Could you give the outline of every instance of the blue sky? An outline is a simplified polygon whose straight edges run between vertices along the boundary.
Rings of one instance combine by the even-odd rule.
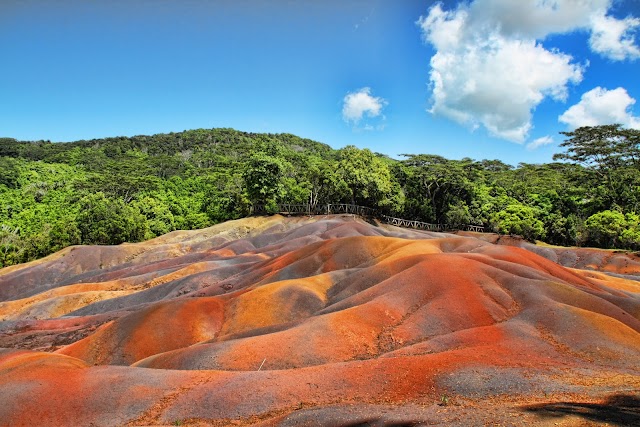
[[[557,133],[577,126],[620,122],[629,127],[640,127],[640,78],[640,0],[550,0],[475,0],[471,2],[399,0],[153,0],[76,0],[1,0],[0,9],[0,136],[29,140],[69,141],[110,136],[162,133],[197,128],[227,127],[256,132],[286,132],[320,141],[337,148],[351,144],[393,156],[403,153],[431,153],[451,158],[500,159],[510,164],[548,162],[564,137]]]

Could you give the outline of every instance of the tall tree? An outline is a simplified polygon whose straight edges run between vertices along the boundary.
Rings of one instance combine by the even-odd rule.
[[[259,152],[252,155],[247,161],[243,176],[249,198],[253,204],[261,204],[266,206],[268,210],[274,210],[277,203],[281,201],[285,193],[284,189],[283,180],[286,170],[289,164],[283,160],[263,152]]]
[[[80,211],[77,217],[77,222],[82,238],[82,242],[87,244],[110,245],[119,244],[125,242],[134,242],[143,240],[148,232],[148,225],[145,218],[136,207],[132,207],[126,204],[120,199],[109,199],[101,192],[86,196],[79,201]]]
[[[466,205],[471,199],[472,188],[470,178],[474,177],[476,172],[469,160],[463,160],[459,161],[449,160],[437,155],[414,155],[404,154],[408,158],[402,162],[407,167],[406,190],[413,203],[414,215],[427,222],[446,222],[449,208],[455,209],[458,214],[449,217],[457,222],[460,217],[459,212],[464,211]]]
[[[348,146],[338,151],[337,174],[344,183],[347,189],[348,202],[355,204],[395,211],[400,210],[404,200],[404,194],[392,175],[389,167],[386,162],[367,149],[359,149],[354,146]]]
[[[592,172],[591,176],[587,176],[593,197],[598,201],[602,201],[601,206],[596,206],[597,210],[609,209],[619,207],[636,210],[640,207],[640,194],[638,188],[640,181],[640,130],[625,129],[619,124],[588,127],[581,127],[571,132],[560,132],[569,138],[559,145],[567,150],[554,155],[554,159],[566,160],[582,165]]]

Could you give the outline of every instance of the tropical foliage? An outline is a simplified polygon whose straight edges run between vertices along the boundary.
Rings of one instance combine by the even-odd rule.
[[[407,154],[399,161],[352,145],[335,151],[326,145],[289,134],[255,134],[226,129],[202,129],[149,136],[120,137],[61,143],[0,138],[0,267],[31,260],[74,244],[115,244],[139,241],[180,229],[195,229],[248,215],[252,204],[264,204],[268,210],[275,211],[278,203],[352,203],[368,206],[394,216],[453,226],[476,224],[500,233],[516,234],[561,245],[590,245],[608,248],[640,249],[640,131],[610,125],[581,128],[564,134],[567,138],[560,146],[565,150],[554,157],[560,163],[507,165],[497,160],[450,160],[435,155]]]

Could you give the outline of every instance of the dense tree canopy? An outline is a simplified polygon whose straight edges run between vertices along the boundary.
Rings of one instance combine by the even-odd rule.
[[[638,189],[640,182],[640,131],[631,129],[624,129],[618,124],[592,127],[581,127],[572,132],[562,132],[568,139],[559,145],[567,148],[566,152],[556,154],[553,159],[562,159],[584,166],[588,172],[587,176],[582,177],[590,190],[587,194],[597,210],[628,207],[637,212],[640,207],[640,196]]]
[[[579,128],[563,134],[567,137],[560,147],[565,150],[554,157],[560,163],[507,165],[498,160],[451,160],[428,154],[404,155],[404,160],[395,160],[352,145],[335,151],[326,145],[289,134],[255,134],[226,129],[201,129],[149,136],[120,137],[61,143],[0,138],[0,267],[31,260],[75,244],[114,244],[138,241],[176,230],[200,228],[248,215],[252,204],[262,204],[275,211],[276,203],[308,203],[315,206],[331,203],[353,203],[368,206],[395,216],[457,226],[472,223],[500,233],[509,233],[562,245],[590,245],[611,248],[640,249],[640,131],[625,129],[618,125]]]

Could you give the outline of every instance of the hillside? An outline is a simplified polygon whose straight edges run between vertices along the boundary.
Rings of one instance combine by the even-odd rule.
[[[586,425],[590,422],[632,426],[639,423],[640,359],[640,257],[633,255],[595,250],[537,247],[523,241],[484,234],[459,235],[410,230],[366,222],[353,216],[295,217],[275,216],[235,220],[200,230],[173,232],[142,243],[113,246],[72,246],[41,260],[0,270],[0,381],[0,419],[4,425],[93,425],[97,426],[188,425],[415,425],[419,423],[431,425]]]
[[[619,125],[584,128],[566,134],[565,151],[556,155],[562,163],[507,165],[498,160],[450,159],[428,154],[399,154],[404,160],[398,160],[352,146],[334,149],[325,144],[288,134],[256,134],[227,129],[200,129],[164,134],[118,137],[59,143],[0,138],[0,267],[32,261],[72,245],[109,245],[147,240],[177,230],[193,230],[248,216],[254,205],[265,206],[269,213],[278,213],[277,204],[290,203],[317,206],[343,203],[358,204],[395,217],[453,227],[470,224],[486,230],[564,246],[591,246],[613,249],[640,250],[640,152],[638,131],[621,129]]]

